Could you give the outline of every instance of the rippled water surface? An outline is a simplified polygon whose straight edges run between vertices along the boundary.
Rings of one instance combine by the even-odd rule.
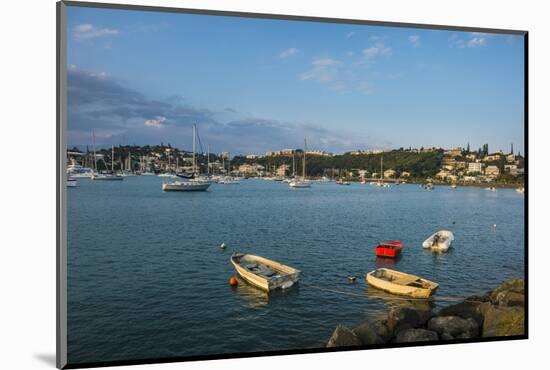
[[[422,276],[441,284],[436,296],[463,296],[490,290],[507,278],[523,276],[524,256],[524,197],[513,190],[503,189],[493,192],[478,188],[458,188],[438,187],[430,192],[415,185],[401,185],[386,189],[365,185],[315,184],[311,189],[290,189],[286,184],[260,180],[247,180],[238,185],[212,185],[207,192],[185,193],[162,193],[160,177],[125,178],[123,182],[98,182],[79,180],[79,188],[68,189],[68,350],[70,363],[105,361],[323,347],[337,323],[353,325],[371,315],[378,314],[397,301],[365,285],[364,274],[377,267],[388,267]],[[303,270],[301,284],[286,291],[268,295],[241,282],[235,290],[227,282],[234,272],[228,258],[235,250],[261,255]],[[450,229],[456,235],[449,253],[438,255],[421,249],[421,242],[438,229]],[[396,261],[382,261],[375,258],[373,249],[379,241],[399,239],[406,245],[402,257]],[[347,282],[350,275],[359,277],[355,285]],[[225,252],[218,247],[223,241],[229,246]],[[348,296],[333,290],[354,293]]]

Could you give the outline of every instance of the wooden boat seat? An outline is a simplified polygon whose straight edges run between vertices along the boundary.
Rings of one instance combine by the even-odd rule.
[[[419,280],[419,278],[415,276],[405,276],[400,278],[399,278],[392,281],[392,283],[400,285],[408,285]]]

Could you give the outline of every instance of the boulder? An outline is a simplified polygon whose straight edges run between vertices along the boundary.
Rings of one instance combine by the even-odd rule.
[[[394,341],[396,343],[423,342],[426,341],[436,341],[439,339],[437,333],[433,331],[419,328],[420,329],[407,329],[399,332],[396,337]]]
[[[479,309],[481,304],[485,302],[476,299],[471,296],[464,301],[444,308],[439,311],[437,315],[440,316],[457,316],[461,318],[466,319],[472,318],[476,321],[478,325],[481,325],[483,320],[483,316]]]
[[[368,322],[355,327],[352,331],[359,339],[363,345],[367,345],[378,344],[383,343],[383,341],[377,334],[370,323]]]
[[[508,307],[509,306],[524,306],[525,293],[524,280],[522,279],[510,279],[497,288],[491,293],[490,298],[491,302],[495,305]]]
[[[395,333],[402,331],[406,329],[417,328],[425,325],[427,321],[433,317],[434,313],[430,310],[420,310],[408,307],[395,307],[390,309],[388,313],[387,324],[388,329],[392,332]]]
[[[496,294],[492,300],[493,303],[500,306],[510,307],[511,306],[520,306],[524,307],[525,303],[525,298],[524,294],[511,291],[502,291]]]
[[[380,344],[388,342],[391,338],[392,334],[385,323],[385,320],[379,320],[375,321],[369,321],[362,324],[351,330],[361,341],[363,345]]]
[[[464,318],[457,316],[439,316],[431,319],[428,323],[428,329],[436,332],[440,335],[442,339],[471,338],[479,337],[479,324],[475,319],[471,318],[464,319]]]
[[[525,335],[525,319],[524,308],[519,306],[507,307],[492,305],[485,309],[484,320],[482,330],[482,337],[495,337],[519,335]]]
[[[390,340],[393,336],[393,332],[388,328],[386,320],[379,320],[371,323],[372,328],[380,339],[381,339],[383,343],[389,342]]]
[[[361,341],[351,330],[344,326],[338,325],[329,340],[327,344],[327,348],[336,347],[343,347],[358,346],[363,345]]]

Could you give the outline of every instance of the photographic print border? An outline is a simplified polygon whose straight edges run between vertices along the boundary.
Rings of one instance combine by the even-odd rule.
[[[56,158],[56,244],[56,366],[63,369],[180,362],[272,356],[366,350],[367,349],[394,348],[503,341],[527,339],[529,331],[529,320],[528,217],[529,183],[528,110],[529,105],[528,94],[528,57],[529,47],[528,31],[504,29],[498,29],[395,22],[274,14],[226,11],[105,3],[70,1],[61,1],[56,4],[57,29],[56,98],[56,112],[57,130],[56,145],[57,149]],[[463,339],[440,341],[408,343],[396,343],[351,347],[301,349],[192,356],[113,361],[102,361],[73,364],[67,362],[67,235],[66,170],[67,118],[66,114],[67,104],[67,27],[66,10],[67,6],[140,11],[177,13],[268,19],[378,26],[387,26],[405,28],[412,28],[521,35],[524,41],[524,149],[525,167],[524,220],[524,275],[526,300],[525,305],[525,335],[487,338]]]

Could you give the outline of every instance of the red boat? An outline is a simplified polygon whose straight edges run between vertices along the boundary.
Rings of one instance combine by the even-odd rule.
[[[403,247],[402,242],[397,240],[393,240],[388,242],[382,243],[375,248],[375,252],[377,257],[395,258],[399,256]]]

